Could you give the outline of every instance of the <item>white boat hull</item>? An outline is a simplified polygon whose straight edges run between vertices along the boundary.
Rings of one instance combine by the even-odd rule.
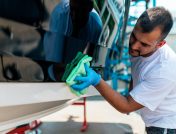
[[[65,83],[0,83],[0,88],[1,86],[0,93],[0,131],[3,131],[32,121],[57,111],[71,104],[76,100],[80,98],[75,95],[71,93],[69,87],[64,84]],[[99,93],[92,87],[91,86],[86,95],[80,97],[99,95]]]

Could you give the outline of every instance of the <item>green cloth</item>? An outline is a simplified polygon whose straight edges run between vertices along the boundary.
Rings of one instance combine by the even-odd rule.
[[[66,67],[64,74],[62,77],[62,81],[66,82],[66,80],[69,75],[73,69],[78,63],[85,55],[85,54],[80,53],[82,52],[78,52],[76,56],[71,62],[72,63],[67,64]]]
[[[76,57],[72,61],[70,64],[67,64],[65,72],[62,78],[65,79],[66,76],[68,76],[66,79],[66,84],[70,86],[77,83],[77,81],[74,81],[75,77],[78,76],[86,76],[86,73],[84,65],[85,63],[89,66],[90,66],[90,62],[92,59],[93,58],[89,56],[81,53],[82,52],[78,52]],[[87,88],[80,91],[77,91],[71,88],[70,88],[72,92],[73,93],[77,95],[78,96],[85,94],[87,92]]]

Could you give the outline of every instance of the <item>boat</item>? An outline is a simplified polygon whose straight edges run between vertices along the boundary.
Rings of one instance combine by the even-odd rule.
[[[0,132],[6,131],[21,125],[25,124],[60,110],[80,99],[84,97],[95,96],[100,95],[94,87],[89,87],[87,93],[81,96],[77,96],[71,92],[69,87],[63,82],[59,80],[55,81],[49,78],[48,69],[52,64],[58,64],[53,61],[45,61],[43,50],[43,38],[46,32],[48,32],[49,18],[51,13],[55,6],[60,1],[56,0],[51,2],[47,0],[12,0],[0,0],[0,70],[1,68],[0,77]],[[117,56],[121,57],[123,50],[124,39],[127,22],[130,0],[108,0],[104,1],[100,0],[95,0],[95,9],[98,11],[103,22],[103,29],[98,42],[96,50],[93,55],[95,60],[92,62],[92,66],[101,73],[104,69],[109,71],[109,68],[106,68],[108,63],[107,60],[111,62],[113,56],[109,49],[114,53],[113,48],[120,46],[121,48]],[[107,71],[105,78],[111,78]],[[117,59],[117,64],[120,64],[121,60]],[[50,35],[56,36],[57,32]]]
[[[20,125],[28,123],[40,118],[58,111],[64,108],[69,105],[70,105],[77,100],[83,97],[86,97],[98,95],[100,94],[93,88],[95,87],[89,87],[89,88],[88,92],[84,95],[80,97],[77,96],[71,92],[68,86],[64,83],[30,83],[0,83],[0,88],[1,86],[0,93],[0,132],[6,130],[13,128]]]

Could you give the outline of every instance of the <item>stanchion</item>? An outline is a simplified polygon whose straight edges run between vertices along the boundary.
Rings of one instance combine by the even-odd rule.
[[[88,126],[86,115],[86,97],[84,97],[83,100],[83,102],[76,102],[72,104],[75,105],[83,105],[84,110],[83,111],[83,121],[82,126],[80,130],[81,132],[85,132],[87,130]]]

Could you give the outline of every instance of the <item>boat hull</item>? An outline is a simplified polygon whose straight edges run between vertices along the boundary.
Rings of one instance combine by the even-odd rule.
[[[9,83],[11,84],[5,83],[0,83],[0,88],[1,86],[0,93],[0,131],[2,131],[16,127],[16,126],[31,122],[32,121],[53,113],[58,111],[69,105],[70,105],[75,101],[83,97],[94,96],[99,94],[93,87],[89,87],[88,92],[84,95],[79,97],[72,93],[71,94],[69,87],[65,85],[67,84],[61,83]]]

